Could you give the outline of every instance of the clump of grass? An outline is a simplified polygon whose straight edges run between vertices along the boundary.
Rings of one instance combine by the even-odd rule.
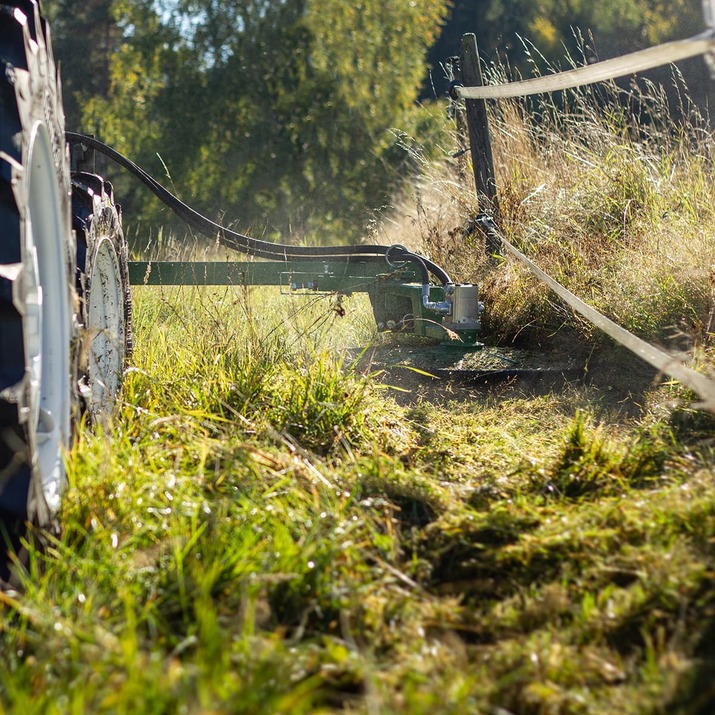
[[[323,352],[313,356],[307,364],[303,361],[286,365],[267,387],[264,403],[266,417],[276,429],[288,432],[307,448],[325,454],[342,443],[349,448],[365,442],[378,424],[371,421],[367,383],[361,376],[344,372],[341,359],[336,360],[327,353]]]
[[[565,433],[562,446],[558,455],[549,469],[546,477],[535,480],[545,495],[552,495],[557,498],[574,499],[591,498],[601,495],[623,494],[634,487],[654,486],[662,477],[665,460],[675,452],[672,438],[666,441],[661,433],[663,429],[645,429],[636,433],[630,444],[618,445],[611,443],[601,429],[588,429],[585,415],[577,413],[572,424]]]
[[[246,434],[269,432],[291,435],[301,446],[322,454],[337,454],[374,441],[386,449],[404,449],[397,442],[391,442],[390,416],[373,389],[368,389],[368,379],[348,367],[329,340],[322,346],[306,336],[317,324],[331,319],[332,309],[326,300],[321,308],[308,304],[303,306],[310,318],[294,312],[288,324],[282,315],[260,318],[268,323],[258,323],[247,296],[238,292],[219,302],[207,303],[205,299],[177,304],[167,297],[157,303],[139,304],[138,311],[149,310],[138,318],[154,321],[155,327],[150,346],[138,354],[135,366],[129,371],[125,390],[129,410],[167,411],[174,414],[209,415],[207,425],[219,418],[234,424]],[[173,361],[172,370],[163,375],[155,375],[150,366],[168,359]],[[209,324],[210,330],[193,331],[197,317]],[[173,314],[175,326],[169,331],[164,320]]]

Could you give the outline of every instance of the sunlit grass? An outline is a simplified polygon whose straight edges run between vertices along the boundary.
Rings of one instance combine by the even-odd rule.
[[[698,411],[675,384],[662,385],[633,361],[611,351],[509,262],[495,265],[473,255],[458,267],[485,277],[490,341],[522,339],[587,355],[586,379],[554,383],[501,382],[491,387],[416,384],[409,393],[390,386],[389,377],[354,363],[361,350],[378,342],[368,302],[362,296],[296,298],[272,289],[137,288],[134,292],[135,350],[114,420],[102,430],[80,430],[67,463],[71,484],[62,512],[63,533],[32,554],[21,592],[2,595],[0,710],[21,713],[527,713],[535,715],[681,712],[702,715],[712,709],[715,509],[711,417]],[[537,138],[529,119],[508,117],[511,144],[502,148],[506,230],[570,285],[642,335],[666,338],[668,325],[680,325],[707,365],[711,299],[704,275],[711,260],[707,167],[677,144],[655,162],[655,150],[594,121],[586,125],[593,139],[560,137],[548,123]],[[449,197],[460,181],[455,176],[435,187],[450,207],[424,207],[417,225],[426,245],[455,260],[465,222],[464,203]]]
[[[23,595],[5,597],[4,662],[0,681],[3,703],[16,712],[389,712],[480,712],[495,705],[516,712],[571,712],[642,712],[667,694],[674,698],[695,641],[691,627],[707,611],[702,599],[709,572],[703,562],[715,525],[707,455],[674,444],[669,437],[623,421],[608,427],[594,419],[593,393],[578,388],[532,396],[513,389],[441,406],[424,401],[400,408],[379,380],[351,373],[347,363],[310,340],[293,341],[297,329],[270,322],[285,306],[240,307],[245,295],[229,300],[145,290],[136,292],[136,365],[127,373],[122,407],[107,433],[82,433],[69,461],[72,487],[64,506],[62,538],[32,560]],[[297,318],[311,326],[326,303]],[[691,604],[683,623],[683,597]]]

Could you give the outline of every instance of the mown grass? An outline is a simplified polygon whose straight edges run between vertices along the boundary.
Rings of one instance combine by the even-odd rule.
[[[389,387],[390,377],[354,364],[355,350],[376,340],[365,301],[296,300],[264,290],[135,289],[135,353],[116,417],[104,430],[82,430],[68,460],[71,488],[63,507],[63,535],[32,554],[21,592],[1,594],[0,710],[21,713],[477,713],[512,714],[710,713],[715,708],[713,631],[715,622],[715,517],[712,418],[694,408],[686,391],[661,382],[575,321],[508,261],[490,266],[481,258],[467,264],[484,279],[492,341],[519,339],[590,356],[585,381],[502,382],[488,388],[417,385],[409,394]],[[710,249],[704,163],[681,142],[668,172],[634,160],[648,147],[613,128],[602,140],[610,155],[546,122],[538,138],[530,116],[502,117],[513,143],[500,147],[505,227],[550,269],[645,337],[665,338],[680,317],[697,316],[685,333],[707,366],[710,336],[709,303],[700,299]],[[449,201],[438,215],[419,209],[432,250],[454,251],[468,216]],[[675,265],[693,266],[692,281],[673,297],[667,287],[681,280]],[[443,198],[460,182],[434,184]],[[691,187],[684,210],[676,209],[683,186]],[[669,205],[674,221],[664,226],[660,211]],[[538,184],[530,163],[541,157]]]
[[[69,459],[72,487],[63,511],[64,535],[31,561],[23,593],[4,595],[0,686],[4,709],[15,712],[490,712],[655,712],[692,694],[691,679],[701,677],[697,657],[708,665],[713,596],[712,545],[715,534],[711,457],[707,444],[677,440],[664,420],[623,418],[592,389],[576,385],[540,395],[508,386],[447,403],[419,401],[399,407],[379,378],[352,373],[348,361],[312,341],[296,341],[299,325],[287,326],[283,315],[293,304],[252,308],[245,295],[136,290],[137,353],[125,383],[122,409],[107,433],[83,432]],[[332,320],[327,306],[305,306],[296,321],[310,326],[320,317]]]

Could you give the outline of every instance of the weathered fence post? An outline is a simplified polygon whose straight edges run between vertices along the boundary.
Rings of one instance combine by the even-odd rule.
[[[499,218],[499,208],[493,159],[488,122],[486,100],[466,100],[465,102],[471,154],[477,194],[480,210],[488,211],[498,224]],[[473,32],[463,35],[460,60],[461,78],[464,86],[482,86],[483,82],[476,38]]]

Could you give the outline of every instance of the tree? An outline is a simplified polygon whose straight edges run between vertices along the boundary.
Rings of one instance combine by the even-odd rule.
[[[525,76],[530,76],[535,69],[524,49],[524,40],[531,44],[543,58],[538,71],[544,71],[547,63],[557,66],[565,64],[567,52],[577,61],[583,61],[582,50],[586,51],[591,59],[613,57],[680,37],[686,37],[702,30],[702,13],[700,0],[578,0],[455,0],[451,14],[440,37],[431,49],[429,59],[438,93],[443,94],[446,84],[439,66],[448,56],[458,54],[462,35],[467,32],[476,33],[481,54],[487,63],[501,63]],[[688,65],[698,79],[701,75],[702,61]],[[580,46],[580,38],[585,38],[588,47]]]
[[[63,79],[63,91],[67,128],[77,131],[80,127],[83,102],[91,96],[107,97],[110,87],[110,64],[122,41],[122,32],[117,23],[113,10],[113,0],[84,0],[81,4],[68,0],[43,0],[43,11],[50,24],[55,54],[60,61],[60,68]]]
[[[391,128],[410,129],[416,96],[425,70],[425,55],[446,13],[447,0],[363,0],[353,5],[337,0],[181,0],[161,17],[151,2],[124,0],[115,4],[115,17],[124,34],[123,42],[112,56],[108,97],[94,99],[85,104],[84,125],[101,125],[103,137],[151,169],[160,170],[158,152],[180,191],[207,212],[239,218],[242,228],[253,227],[256,232],[315,240],[327,225],[342,239],[361,233],[370,211],[386,203],[406,157],[397,150]]]

